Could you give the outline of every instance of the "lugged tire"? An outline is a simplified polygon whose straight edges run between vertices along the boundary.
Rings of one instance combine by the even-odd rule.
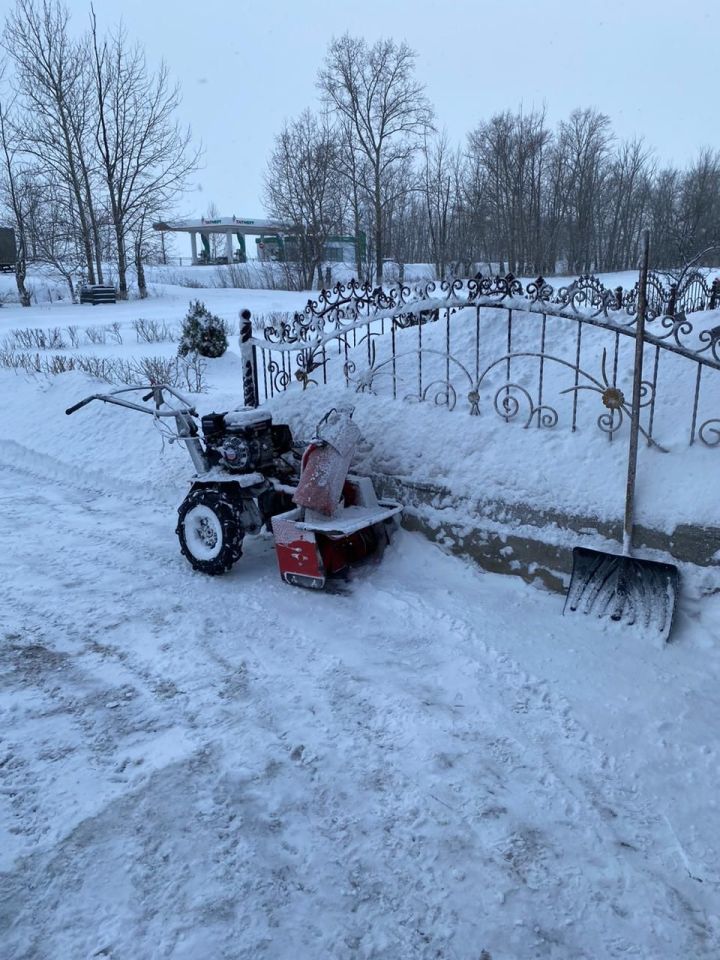
[[[217,490],[200,488],[190,492],[178,509],[178,524],[176,530],[179,539],[181,551],[195,570],[211,575],[218,575],[228,571],[241,556],[244,532],[238,509],[227,494]]]

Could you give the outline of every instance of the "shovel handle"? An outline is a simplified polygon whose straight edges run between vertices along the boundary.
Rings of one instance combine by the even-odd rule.
[[[647,306],[647,282],[649,266],[649,229],[644,229],[642,235],[642,253],[638,291],[637,316],[635,331],[635,347],[632,400],[625,510],[623,530],[623,555],[631,556],[634,508],[634,499],[636,478],[642,380],[645,322]]]

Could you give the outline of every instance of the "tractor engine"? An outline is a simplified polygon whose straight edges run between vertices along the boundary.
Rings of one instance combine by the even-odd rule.
[[[292,440],[288,426],[282,425],[273,425],[271,415],[263,410],[242,410],[223,413],[213,413],[203,416],[201,420],[202,430],[206,446],[206,454],[210,464],[235,473],[265,472],[272,468],[277,457],[291,449]]]

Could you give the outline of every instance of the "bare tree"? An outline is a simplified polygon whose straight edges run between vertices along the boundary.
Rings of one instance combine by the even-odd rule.
[[[538,111],[512,113],[507,111],[492,117],[470,134],[468,146],[474,169],[476,186],[484,198],[495,234],[491,242],[501,262],[505,261],[512,273],[539,272],[545,261],[543,221],[546,175],[551,135],[545,126],[544,112]]]
[[[608,270],[621,270],[626,265],[634,261],[639,250],[641,232],[646,223],[649,202],[651,173],[649,152],[641,139],[621,143],[610,159],[605,188],[606,200],[601,206],[600,215],[606,220],[596,239],[597,248],[596,261],[600,268]]]
[[[99,203],[104,208],[106,204],[102,187],[102,167],[97,161],[96,141],[95,137],[97,125],[97,108],[93,94],[94,90],[91,55],[87,36],[78,43],[76,48],[82,64],[77,78],[74,100],[71,113],[71,124],[77,156],[78,166],[84,193],[84,197],[92,238],[98,282],[103,284],[103,246]],[[99,201],[99,196],[103,196],[103,201]]]
[[[452,171],[448,156],[449,150],[447,134],[444,132],[432,142],[426,137],[423,144],[422,156],[423,160],[421,177],[423,196],[427,214],[427,223],[435,268],[439,277],[444,277],[448,253],[452,185]]]
[[[96,139],[99,160],[108,194],[110,211],[117,249],[119,296],[127,297],[128,239],[140,223],[161,212],[183,189],[190,174],[197,168],[200,151],[190,150],[190,131],[181,129],[175,117],[180,100],[179,88],[171,84],[166,66],[162,63],[155,74],[148,68],[142,48],[129,42],[123,29],[119,27],[109,39],[101,39],[98,34],[96,18],[93,10],[91,16],[91,42],[98,121]]]
[[[416,206],[420,187],[417,171],[410,165],[389,167],[380,183],[383,200],[383,248],[385,252],[385,261],[391,259],[397,263],[402,271],[407,258],[407,251],[402,248],[400,222],[405,211]]]
[[[88,126],[93,120],[87,109],[87,55],[82,44],[72,41],[68,32],[69,13],[60,3],[43,0],[38,4],[33,0],[16,0],[16,6],[7,19],[2,42],[15,66],[15,76],[24,106],[23,138],[25,151],[33,156],[47,178],[58,184],[67,184],[73,194],[85,264],[90,281],[94,283],[97,267],[102,270],[97,258],[97,219],[94,211],[91,183],[91,161],[87,154]]]
[[[269,160],[265,180],[266,203],[274,216],[290,225],[293,229],[292,244],[297,248],[297,258],[302,270],[302,284],[305,289],[311,288],[316,270],[321,286],[323,282],[320,270],[328,236],[338,228],[341,214],[336,172],[336,138],[325,121],[306,110],[294,121],[287,123],[276,139],[274,149]]]
[[[566,213],[567,243],[569,267],[574,272],[588,272],[596,268],[594,254],[594,243],[602,187],[608,172],[607,156],[612,138],[609,118],[593,109],[574,110],[568,121],[561,123],[557,139],[557,146],[569,171],[566,196],[567,200]]]
[[[2,174],[0,178],[0,186],[3,202],[11,214],[17,241],[17,252],[15,268],[16,283],[20,302],[24,307],[30,306],[30,296],[25,284],[27,268],[27,219],[29,211],[29,180],[31,172],[21,159],[18,140],[11,120],[1,100],[0,102],[0,147],[2,151]]]
[[[32,226],[35,261],[48,265],[54,274],[61,278],[67,285],[72,299],[76,299],[76,278],[82,273],[85,261],[85,254],[82,242],[77,209],[72,191],[65,185],[40,178],[31,186],[33,200],[28,221]]]
[[[424,94],[424,87],[414,77],[416,55],[405,43],[397,44],[392,40],[379,40],[370,47],[364,39],[353,38],[347,34],[332,42],[318,81],[326,101],[347,124],[360,151],[368,161],[371,169],[375,256],[377,281],[382,282],[384,215],[383,183],[395,167],[409,163],[425,131],[432,124],[432,110]]]
[[[562,149],[555,138],[550,147],[545,168],[545,194],[543,209],[544,254],[538,265],[538,273],[545,275],[554,273],[561,256],[567,258],[565,244],[567,240],[567,220],[568,192],[571,172]]]
[[[460,212],[459,233],[459,254],[463,259],[484,264],[490,269],[498,249],[497,230],[489,201],[489,192],[487,188],[488,174],[478,155],[470,149],[465,158],[458,185],[459,194],[458,207]]]
[[[680,262],[688,262],[696,250],[707,247],[714,248],[715,240],[720,233],[720,151],[714,151],[705,147],[682,178],[679,199],[679,208],[680,216],[676,225],[675,236]]]
[[[360,239],[364,231],[369,226],[365,213],[369,192],[370,172],[367,157],[359,150],[353,132],[353,127],[347,117],[340,116],[336,129],[336,140],[338,147],[334,154],[335,171],[344,182],[346,203],[351,221],[351,231],[355,239],[355,267],[357,280],[365,279],[365,267]]]
[[[137,283],[139,295],[141,299],[145,299],[148,294],[144,267],[148,254],[148,229],[149,225],[146,221],[146,217],[144,214],[137,218],[135,225],[133,249]]]
[[[678,257],[678,249],[676,233],[676,226],[679,220],[679,203],[681,179],[681,172],[674,168],[665,168],[654,173],[650,186],[648,202],[649,206],[648,217],[653,242],[654,260],[660,267],[671,267]]]

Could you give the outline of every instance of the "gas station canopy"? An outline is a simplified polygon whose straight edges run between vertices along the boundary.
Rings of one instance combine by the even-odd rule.
[[[224,234],[226,238],[226,261],[231,264],[236,258],[233,252],[233,233],[237,238],[240,246],[239,259],[243,262],[246,258],[245,237],[249,235],[264,236],[284,236],[293,232],[292,227],[277,220],[250,218],[240,218],[234,216],[212,219],[203,218],[174,221],[160,221],[153,224],[153,229],[162,232],[190,233],[193,265],[199,262],[197,251],[197,234],[201,235],[205,252],[204,261],[209,262],[209,246],[206,238],[211,234]]]
[[[245,236],[252,235],[258,237],[257,243],[259,260],[296,260],[298,256],[298,242],[302,235],[302,229],[274,219],[240,218],[233,216],[210,219],[203,218],[172,221],[160,221],[153,224],[154,229],[161,232],[185,233],[191,236],[192,264],[218,262],[245,262],[247,258]],[[355,262],[357,253],[361,257],[365,257],[366,241],[364,232],[360,231],[358,236],[332,235],[324,238],[324,260],[336,262]],[[211,260],[211,247],[209,238],[211,234],[222,234],[226,236],[225,255]],[[197,237],[199,233],[203,249],[198,258]],[[233,233],[237,239],[240,249],[233,251]]]

